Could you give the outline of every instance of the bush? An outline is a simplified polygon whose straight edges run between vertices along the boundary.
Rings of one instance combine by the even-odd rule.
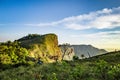
[[[109,80],[120,80],[120,64],[115,65],[111,66],[111,68],[108,72],[109,76]]]
[[[96,64],[95,69],[94,67],[94,72],[96,77],[102,80],[108,80],[108,76],[107,72],[109,71],[110,67],[110,66],[107,62],[103,60],[99,60]]]
[[[79,58],[78,56],[73,56],[73,60],[75,61],[80,59]]]

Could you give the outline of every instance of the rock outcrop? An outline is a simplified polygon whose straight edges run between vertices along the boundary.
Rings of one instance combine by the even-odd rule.
[[[61,59],[61,51],[59,47],[58,46],[58,39],[57,35],[53,34],[37,35],[39,34],[29,34],[29,35],[22,38],[18,40],[21,44],[21,46],[27,48],[29,51],[29,56],[33,58],[42,60],[43,62],[48,63],[58,61],[62,60]]]

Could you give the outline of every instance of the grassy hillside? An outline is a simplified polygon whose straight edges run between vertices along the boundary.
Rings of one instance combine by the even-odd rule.
[[[111,52],[104,54],[96,56],[86,59],[84,60],[93,61],[104,60],[109,63],[114,64],[119,64],[120,62],[120,51],[114,51],[116,52]]]
[[[97,56],[87,59],[78,60],[70,61],[62,61],[58,63],[53,63],[45,64],[47,63],[40,65],[36,64],[36,65],[26,67],[24,66],[19,66],[18,68],[10,69],[3,71],[1,71],[0,76],[0,80],[120,80],[120,75],[119,77],[120,71],[120,55],[120,51],[116,52],[112,52],[107,54]],[[110,64],[113,63],[115,64]]]
[[[46,63],[47,62],[53,62],[57,60],[60,60],[61,58],[61,52],[58,46],[58,40],[56,35],[54,34],[49,34],[41,35],[33,34],[29,34],[29,35],[22,38],[17,41],[21,42],[21,46],[28,49],[29,53],[29,56],[35,58],[35,59],[39,59]]]

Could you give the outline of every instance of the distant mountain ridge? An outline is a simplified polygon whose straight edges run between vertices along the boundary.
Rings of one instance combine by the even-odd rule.
[[[94,47],[91,45],[71,45],[74,49],[74,51],[75,55],[79,57],[80,59],[82,54],[86,57],[89,57],[90,55],[90,57],[98,55],[107,53],[107,51],[103,49],[99,49],[95,47]]]

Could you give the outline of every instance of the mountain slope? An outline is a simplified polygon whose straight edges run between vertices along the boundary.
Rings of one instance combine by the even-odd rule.
[[[94,56],[90,58],[85,59],[88,61],[93,61],[104,60],[110,63],[115,64],[120,64],[120,51],[116,51],[114,52],[110,52],[105,54]]]
[[[83,53],[85,57],[89,57],[90,55],[90,57],[102,54],[107,53],[107,51],[103,49],[99,49],[94,47],[91,45],[72,45],[72,46],[74,49],[75,55],[79,57],[80,59],[81,57],[81,56]]]
[[[29,34],[29,35],[22,38],[18,40],[21,44],[21,46],[27,48],[28,49],[30,54],[28,55],[31,57],[38,59],[40,59],[45,62],[53,62],[57,60],[60,60],[61,58],[61,52],[58,46],[58,40],[57,35],[53,34],[37,35],[39,34]]]
[[[14,79],[21,80],[120,80],[120,51],[116,51],[118,52],[113,52],[96,56],[89,58],[83,59],[72,61],[63,61],[59,63],[44,64],[40,65],[32,66],[19,66],[18,68],[14,68],[3,71],[1,71],[0,76],[0,80],[16,80]],[[115,64],[110,64],[113,63]]]

